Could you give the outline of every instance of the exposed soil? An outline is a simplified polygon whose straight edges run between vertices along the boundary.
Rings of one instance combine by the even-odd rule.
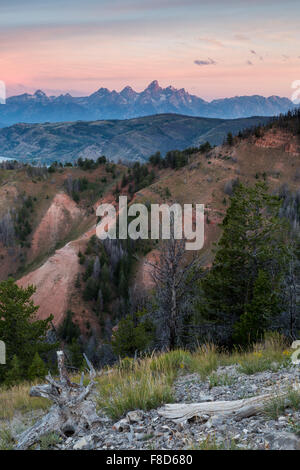
[[[83,268],[78,261],[78,253],[85,251],[87,241],[96,233],[96,227],[95,225],[77,239],[68,243],[62,248],[56,251],[46,262],[36,269],[23,277],[18,282],[19,285],[24,287],[32,284],[36,286],[36,292],[32,297],[35,304],[39,305],[38,318],[43,319],[47,318],[51,313],[54,317],[53,323],[56,327],[61,323],[67,310],[70,309],[74,312],[74,320],[80,326],[81,331],[85,331],[87,321],[95,332],[99,332],[99,322],[92,311],[89,303],[83,301],[80,291],[74,287],[78,274],[83,273]],[[77,217],[81,212],[69,197],[62,193],[50,207],[41,224],[42,226],[39,231],[40,235],[46,227],[46,222],[55,229],[63,219],[59,219],[59,216],[64,213],[64,206],[62,210],[62,204],[68,204],[69,213]],[[100,203],[111,201],[113,197],[109,196],[95,204],[95,208]],[[46,237],[47,231],[43,233]]]
[[[43,320],[51,314],[54,314],[54,325],[58,325],[62,320],[65,313],[68,308],[69,298],[72,292],[78,270],[78,260],[76,243],[69,243],[64,247],[56,252],[40,267],[22,278],[17,282],[20,286],[24,287],[32,284],[36,286],[36,292],[33,296],[34,303],[40,306],[38,317]]]
[[[43,217],[33,235],[31,245],[32,248],[31,253],[31,258],[35,258],[36,255],[42,251],[48,250],[54,247],[57,242],[65,238],[75,223],[78,222],[83,215],[83,212],[71,198],[65,193],[61,192],[55,196],[49,208]]]
[[[268,148],[281,148],[287,153],[296,155],[299,154],[300,149],[299,148],[299,142],[296,137],[291,137],[289,133],[285,131],[276,129],[276,130],[272,129],[267,132],[260,138],[255,141],[255,145],[259,147]]]

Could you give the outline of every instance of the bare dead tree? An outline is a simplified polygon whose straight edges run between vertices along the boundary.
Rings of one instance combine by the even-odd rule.
[[[80,432],[89,429],[100,420],[96,412],[96,408],[94,403],[89,396],[95,384],[94,380],[96,373],[88,358],[84,355],[86,361],[89,369],[90,381],[87,386],[83,386],[84,374],[82,374],[80,384],[72,383],[67,372],[64,362],[64,353],[58,350],[57,355],[59,374],[59,379],[55,380],[49,372],[45,379],[48,384],[33,386],[30,391],[30,396],[47,398],[55,404],[50,409],[49,413],[19,437],[16,450],[22,450],[27,449],[34,444],[38,442],[41,436],[49,432],[56,432],[63,436],[67,436],[76,435]]]
[[[14,245],[15,237],[15,230],[13,218],[9,210],[8,211],[1,219],[0,217],[0,241],[3,245],[7,247],[8,246]]]
[[[182,341],[183,334],[187,332],[192,315],[195,299],[195,293],[197,282],[202,275],[198,258],[194,256],[193,260],[187,263],[186,258],[185,239],[178,240],[174,238],[174,219],[171,217],[171,234],[170,239],[163,242],[161,250],[154,262],[146,262],[150,267],[150,274],[156,286],[156,294],[155,318],[157,325],[157,336],[161,347],[171,349],[179,346]]]

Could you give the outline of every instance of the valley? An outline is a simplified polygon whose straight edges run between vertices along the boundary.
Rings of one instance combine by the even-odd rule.
[[[127,120],[96,121],[86,122],[82,121],[58,123],[28,124],[20,123],[0,130],[0,145],[2,157],[15,159],[19,161],[41,165],[45,164],[49,165],[54,162],[74,162],[79,158],[96,159],[103,155],[115,162],[121,161],[126,162],[138,161],[145,162],[155,151],[160,151],[163,155],[170,150],[182,150],[188,147],[197,147],[207,141],[212,145],[221,145],[226,138],[227,133],[231,132],[235,135],[247,128],[255,127],[260,124],[265,124],[271,120],[267,117],[254,117],[231,120],[215,119],[185,116],[174,114],[162,114]]]
[[[18,284],[24,287],[34,283],[37,289],[33,299],[39,307],[39,318],[45,318],[50,314],[54,315],[54,326],[59,327],[68,309],[74,312],[74,320],[87,335],[86,324],[97,337],[101,336],[100,317],[96,315],[94,302],[83,300],[82,293],[85,284],[76,288],[76,279],[83,276],[86,268],[79,262],[78,253],[85,253],[89,242],[95,234],[95,209],[99,203],[116,201],[114,189],[128,169],[124,166],[115,164],[114,173],[106,172],[110,164],[106,163],[88,171],[77,167],[58,167],[54,174],[44,169],[22,167],[15,170],[1,170],[1,206],[0,221],[5,219],[9,206],[9,213],[13,214],[24,199],[30,197],[36,200],[30,219],[32,230],[25,242],[16,242],[1,247],[1,264],[0,275],[3,280],[11,274],[18,279]],[[269,129],[259,139],[253,135],[248,138],[236,141],[235,146],[223,145],[213,148],[205,153],[193,153],[187,165],[179,169],[151,167],[156,176],[153,183],[135,192],[133,201],[144,203],[205,203],[205,245],[200,254],[204,265],[209,266],[212,261],[212,246],[220,236],[220,224],[225,214],[234,182],[238,180],[250,186],[260,179],[266,180],[272,192],[287,186],[292,192],[299,188],[300,152],[298,138],[283,130]],[[143,291],[152,287],[151,277],[145,260],[156,256],[154,246],[144,255],[138,255],[130,282],[133,288]],[[75,181],[85,178],[94,188],[81,193],[80,201],[75,202],[68,190],[71,181]],[[128,195],[128,186],[120,187],[119,193]]]
[[[46,341],[50,348],[55,340],[64,348],[69,370],[76,371],[71,380],[78,381],[83,351],[98,369],[93,395],[102,424],[96,428],[97,442],[88,428],[81,437],[57,438],[55,433],[46,443],[41,437],[41,448],[70,449],[110,449],[112,438],[119,449],[148,449],[152,446],[174,449],[296,449],[299,445],[297,421],[299,417],[299,391],[290,387],[290,381],[297,376],[297,366],[291,363],[292,351],[287,337],[275,330],[266,332],[263,340],[246,349],[224,348],[207,340],[194,348],[173,349],[167,352],[157,352],[146,349],[153,328],[147,317],[146,308],[151,308],[157,286],[154,275],[164,255],[163,244],[147,240],[98,240],[96,236],[96,207],[103,202],[117,206],[119,195],[127,195],[130,204],[199,204],[205,204],[205,244],[196,257],[200,267],[209,275],[215,265],[215,248],[227,227],[223,222],[230,212],[236,191],[254,187],[254,199],[265,186],[269,194],[279,196],[296,234],[299,226],[300,142],[296,116],[241,132],[236,136],[228,135],[224,144],[212,147],[208,144],[180,151],[169,151],[164,159],[156,151],[146,163],[116,164],[102,157],[89,160],[79,159],[76,164],[56,162],[47,167],[33,166],[14,161],[1,162],[0,171],[0,281],[13,276],[21,293],[35,285],[32,300],[37,307],[36,323],[52,320]],[[28,384],[0,391],[0,403],[10,401],[0,414],[0,448],[19,445],[19,432],[15,428],[16,415],[24,428],[30,430],[29,416],[44,416],[49,404],[43,398],[28,402]],[[225,417],[217,412],[206,414],[186,425],[173,419],[173,410],[215,409],[236,404],[244,409],[247,400],[260,404],[239,420],[234,412]],[[285,399],[278,409],[277,388]],[[133,437],[128,442],[127,429],[134,429]],[[226,327],[226,317],[222,317],[221,328]],[[264,280],[263,299],[268,286]],[[191,299],[189,290],[182,293]],[[289,422],[282,415],[288,412]]]

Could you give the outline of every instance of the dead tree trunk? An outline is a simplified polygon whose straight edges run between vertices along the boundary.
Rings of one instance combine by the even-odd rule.
[[[193,301],[198,280],[203,276],[203,272],[200,268],[199,260],[195,257],[191,262],[187,263],[185,246],[186,242],[186,238],[180,239],[175,238],[175,234],[174,213],[170,214],[170,239],[164,240],[159,255],[155,257],[154,262],[147,261],[146,263],[151,269],[149,272],[156,287],[157,307],[154,312],[154,321],[157,327],[156,338],[161,349],[168,349],[172,350],[179,346],[183,346],[184,337],[189,336],[185,323],[189,317],[193,314]]]
[[[59,374],[59,380],[55,380],[49,372],[45,379],[49,383],[42,385],[33,386],[30,391],[30,396],[35,397],[43,397],[51,400],[54,404],[46,415],[31,428],[22,433],[15,448],[17,450],[23,450],[27,449],[38,441],[43,434],[50,432],[56,432],[62,436],[68,436],[75,435],[82,431],[89,429],[99,421],[94,402],[89,397],[91,391],[95,384],[94,379],[96,375],[95,371],[92,365],[85,355],[84,356],[89,369],[90,381],[87,387],[83,385],[84,374],[82,374],[80,384],[73,383],[71,382],[64,364],[64,353],[58,350],[57,355]]]

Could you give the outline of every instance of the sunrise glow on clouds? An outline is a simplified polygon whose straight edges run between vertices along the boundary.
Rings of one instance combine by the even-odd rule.
[[[10,95],[26,91],[33,92],[39,87],[50,94],[70,92],[77,95],[90,93],[101,87],[119,90],[129,84],[139,92],[152,80],[157,79],[162,86],[174,85],[209,100],[221,97],[253,94],[291,96],[291,82],[300,78],[300,37],[299,24],[300,0],[273,1],[215,0],[85,0],[49,0],[2,0],[0,6],[0,79],[5,81]]]

